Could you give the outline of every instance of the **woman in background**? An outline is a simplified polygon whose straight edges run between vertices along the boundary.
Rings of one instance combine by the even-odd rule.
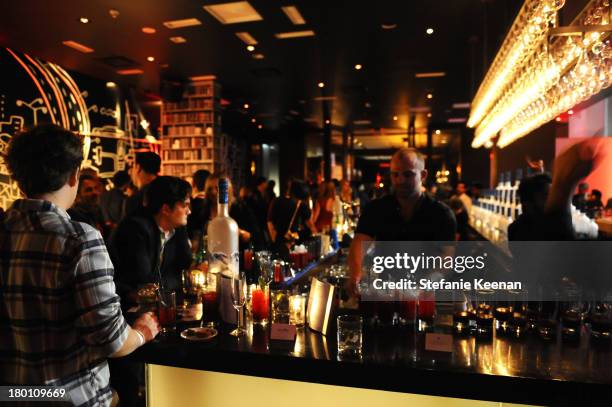
[[[313,219],[316,229],[320,231],[323,231],[331,229],[333,217],[334,205],[336,197],[336,191],[334,183],[330,181],[321,184],[319,191],[319,196],[315,204],[313,212]]]

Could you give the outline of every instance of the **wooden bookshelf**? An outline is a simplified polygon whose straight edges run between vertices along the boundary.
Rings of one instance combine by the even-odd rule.
[[[226,171],[226,163],[228,155],[227,149],[228,145],[227,138],[221,131],[220,85],[212,77],[194,80],[186,87],[182,100],[175,102],[163,102],[161,118],[162,136],[161,140],[162,174],[176,176],[186,179],[190,179],[196,170],[205,169],[211,172]]]

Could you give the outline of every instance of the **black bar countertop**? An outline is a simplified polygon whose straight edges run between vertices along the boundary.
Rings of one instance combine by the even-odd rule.
[[[296,344],[269,340],[269,327],[248,324],[248,336],[237,339],[228,334],[230,327],[220,327],[218,336],[209,342],[187,342],[175,334],[157,339],[136,351],[130,358],[146,363],[183,368],[370,389],[491,401],[544,405],[612,405],[612,351],[609,345],[594,345],[584,327],[579,344],[564,343],[559,334],[555,342],[546,342],[536,337],[527,337],[522,339],[498,338],[482,341],[469,337],[454,337],[452,354],[425,350],[423,333],[417,333],[414,329],[390,328],[384,331],[364,331],[362,359],[338,360],[334,325],[326,337],[303,327],[299,329]]]

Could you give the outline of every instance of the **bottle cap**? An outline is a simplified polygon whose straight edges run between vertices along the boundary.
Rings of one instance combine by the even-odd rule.
[[[227,178],[220,178],[218,182],[218,200],[219,204],[228,204],[229,187],[229,183]]]

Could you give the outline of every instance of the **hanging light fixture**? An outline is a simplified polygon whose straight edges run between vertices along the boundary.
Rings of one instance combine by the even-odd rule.
[[[564,4],[564,0],[549,0],[543,2],[532,0],[525,3],[476,95],[473,101],[468,126],[477,128],[472,146],[476,148],[482,146],[499,134],[498,146],[504,147],[600,91],[611,84],[612,68],[610,64],[611,50],[609,40],[605,39],[610,33],[610,0],[592,0],[575,21],[579,26],[556,28],[556,13]],[[514,62],[514,68],[507,62]]]

